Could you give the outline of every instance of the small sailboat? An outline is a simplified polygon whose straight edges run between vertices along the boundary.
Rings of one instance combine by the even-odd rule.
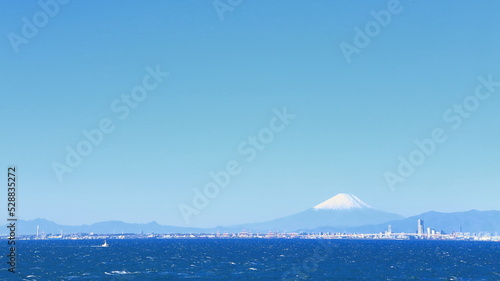
[[[109,247],[109,244],[107,244],[106,239],[103,244],[102,243],[101,247]]]

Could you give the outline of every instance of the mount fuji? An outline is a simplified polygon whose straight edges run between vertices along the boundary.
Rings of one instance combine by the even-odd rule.
[[[341,193],[313,207],[313,209],[318,210],[342,210],[355,209],[372,208],[371,206],[362,201],[357,197],[351,194],[347,194]]]
[[[285,217],[266,222],[238,225],[230,228],[236,228],[259,232],[276,231],[304,231],[324,227],[346,228],[360,226],[381,224],[388,221],[405,219],[399,215],[378,210],[369,205],[354,195],[350,194],[341,193],[302,212]]]

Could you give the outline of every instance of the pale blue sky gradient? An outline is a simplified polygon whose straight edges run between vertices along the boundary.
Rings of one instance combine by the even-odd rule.
[[[493,75],[494,81],[500,81],[500,3],[496,1],[461,1],[450,3],[430,1],[400,1],[403,8],[370,44],[348,64],[339,48],[341,42],[353,43],[355,26],[362,27],[373,18],[369,11],[385,9],[389,1],[244,1],[220,21],[211,1],[71,1],[15,54],[7,37],[8,32],[20,33],[24,17],[31,18],[40,8],[36,1],[8,1],[0,2],[0,62],[1,92],[0,116],[3,121],[0,146],[1,168],[15,163],[19,169],[19,216],[24,219],[43,218],[70,225],[109,220],[185,225],[178,208],[179,203],[191,203],[193,188],[201,188],[210,180],[208,172],[222,169],[230,159],[243,160],[236,148],[240,143],[266,126],[275,108],[287,107],[296,117],[253,162],[244,164],[242,173],[191,222],[190,226],[214,226],[268,220],[304,210],[339,193],[352,193],[376,208],[405,215],[414,215],[426,211],[500,210],[500,126],[500,89],[481,105],[459,130],[452,131],[442,117],[444,112],[474,92],[479,76]],[[427,138],[436,127],[446,128],[449,138],[405,183],[392,193],[384,179],[384,171],[396,169],[399,155],[408,155],[415,147],[413,140]],[[63,161],[67,145],[75,146],[83,137],[81,130],[95,128],[104,116],[114,120],[116,128],[61,184],[51,168],[52,161]],[[146,66],[157,66],[171,75],[122,121],[110,109],[111,102],[141,83]],[[0,200],[0,207],[5,207],[5,200]]]

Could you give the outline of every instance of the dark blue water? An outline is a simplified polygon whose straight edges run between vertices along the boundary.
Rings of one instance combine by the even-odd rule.
[[[464,280],[500,280],[500,242],[418,241],[317,240],[147,240],[108,240],[109,248],[96,247],[104,241],[90,240],[70,241],[66,240],[52,241],[18,241],[18,273],[14,274],[7,271],[5,254],[3,255],[0,276],[1,280]]]

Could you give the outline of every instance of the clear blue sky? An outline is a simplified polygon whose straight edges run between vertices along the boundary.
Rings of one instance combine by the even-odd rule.
[[[428,1],[400,1],[400,13],[392,14],[391,21],[348,63],[339,46],[343,42],[354,45],[355,27],[363,29],[373,18],[369,11],[387,9],[389,1],[244,1],[220,18],[211,1],[72,1],[59,7],[59,11],[14,51],[9,34],[22,35],[23,17],[33,23],[33,16],[43,10],[36,1],[0,1],[0,62],[0,117],[3,121],[0,146],[0,167],[15,165],[19,168],[19,216],[24,219],[44,218],[71,225],[110,220],[186,225],[179,210],[179,203],[191,204],[194,188],[200,189],[211,180],[209,172],[222,170],[231,159],[239,162],[243,170],[197,215],[193,216],[189,225],[203,227],[268,220],[304,210],[339,193],[352,193],[376,208],[405,215],[414,215],[426,211],[500,210],[500,115],[500,86],[455,130],[442,118],[445,112],[474,93],[479,77],[491,74],[494,81],[500,81],[500,3],[496,1],[460,1],[455,3]],[[428,138],[434,128],[443,128],[448,138],[407,180],[391,191],[384,177],[386,171],[397,171],[399,154],[406,157],[416,148],[414,140]],[[97,128],[102,118],[109,118],[115,127],[72,172],[65,174],[60,182],[52,167],[54,161],[64,163],[67,146],[75,147],[84,137],[81,130]],[[297,116],[250,162],[237,150],[238,145],[265,128],[274,115],[273,108],[283,109]],[[111,108],[112,102],[142,83],[147,65],[170,74],[123,120]],[[1,210],[6,209],[6,199],[2,195]]]

